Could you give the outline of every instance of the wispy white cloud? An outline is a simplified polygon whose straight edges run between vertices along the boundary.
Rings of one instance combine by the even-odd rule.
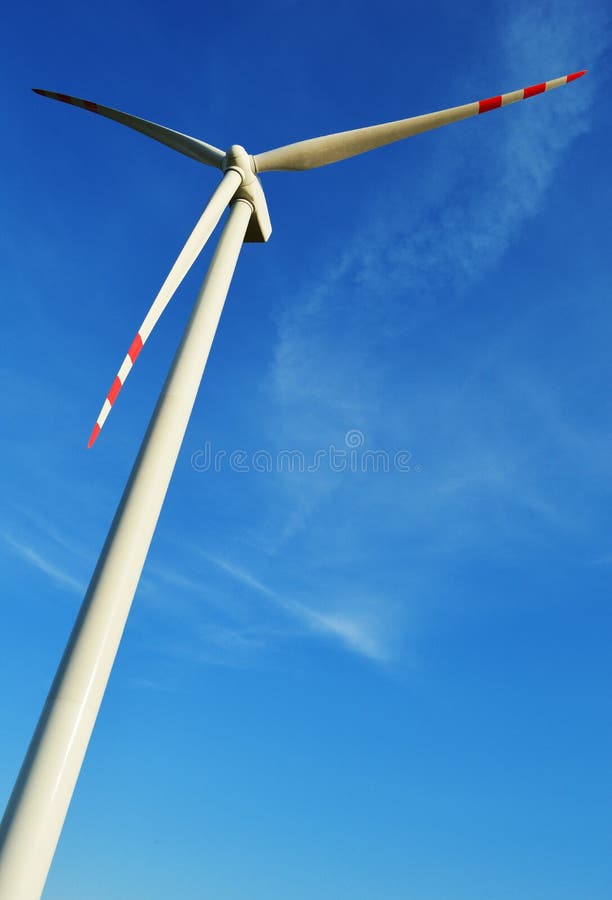
[[[309,628],[326,636],[337,638],[350,650],[380,663],[391,662],[392,652],[386,641],[387,634],[383,634],[382,623],[373,615],[369,616],[361,615],[353,611],[342,613],[323,613],[317,612],[303,605],[293,602],[287,608],[306,623]]]
[[[597,82],[589,78],[533,100],[491,114],[482,120],[445,127],[419,174],[394,171],[392,186],[384,180],[377,188],[378,201],[368,194],[369,210],[350,239],[340,261],[329,265],[314,285],[278,316],[278,340],[272,372],[273,396],[282,407],[316,406],[320,420],[329,409],[342,413],[357,395],[363,412],[376,407],[377,390],[385,379],[386,365],[377,345],[388,337],[393,297],[403,296],[407,304],[402,320],[396,316],[391,326],[396,335],[418,328],[423,319],[440,312],[432,298],[444,284],[451,298],[488,272],[512,244],[524,223],[542,209],[549,187],[572,142],[589,130]],[[508,90],[528,78],[552,77],[583,61],[595,67],[609,46],[609,32],[602,14],[588,13],[577,3],[540,3],[514,8],[508,19],[500,23],[498,68],[509,81]],[[410,204],[396,200],[410,195]]]
[[[151,609],[156,607],[166,615],[172,613],[189,624],[194,641],[184,641],[170,635],[165,644],[150,649],[187,659],[227,666],[251,665],[260,663],[265,654],[290,642],[314,637],[338,643],[351,652],[382,664],[392,663],[395,655],[394,618],[388,605],[380,598],[347,596],[334,592],[324,597],[320,590],[313,590],[318,599],[317,606],[273,588],[242,564],[189,545],[180,571],[154,561],[148,568],[144,585]],[[309,592],[299,577],[295,583],[295,591]],[[254,601],[254,595],[266,601],[264,607]]]
[[[242,567],[219,557],[207,556],[208,560],[242,585],[257,592],[298,623],[309,632],[339,640],[347,649],[381,663],[390,661],[392,651],[386,644],[381,621],[372,613],[368,615],[354,611],[322,612],[304,603],[288,597],[266,585]]]
[[[79,546],[72,540],[66,537],[56,526],[52,524],[38,512],[19,503],[11,503],[13,509],[34,525],[38,532],[51,540],[59,547],[71,554],[78,557],[84,558],[88,558],[89,554],[85,552],[83,548]]]
[[[207,554],[202,554],[207,560],[219,568],[246,587],[250,588],[267,597],[276,597],[276,593],[253,576],[243,568],[234,563],[213,555]]]
[[[60,586],[67,588],[81,597],[84,593],[85,585],[66,570],[62,568],[32,547],[17,540],[7,533],[2,531],[2,537],[6,545],[18,556],[24,561],[47,576]]]
[[[550,186],[572,143],[589,130],[598,81],[588,76],[581,81],[475,121],[445,128],[433,142],[419,174],[394,170],[392,186],[383,180],[367,197],[369,208],[341,256],[289,307],[284,307],[277,316],[278,338],[271,370],[270,401],[277,414],[270,427],[307,443],[313,435],[329,433],[331,428],[358,425],[373,434],[380,425],[380,409],[396,389],[388,358],[408,336],[433,316],[440,317],[508,252],[526,222],[543,209]],[[515,7],[499,24],[496,57],[501,83],[490,90],[507,89],[586,66],[596,67],[610,43],[604,15],[595,7],[587,12],[582,4],[546,2]],[[270,536],[269,549],[274,552],[303,529],[339,485],[339,480],[322,478],[307,486],[286,480],[291,499],[289,518]],[[478,465],[478,478],[493,486],[495,469],[500,473],[506,462],[486,435],[479,457],[490,456],[489,466]],[[555,511],[544,499],[532,497],[532,509],[552,519]],[[455,490],[469,485],[464,465],[462,478],[455,479]]]
[[[175,569],[155,563],[147,566],[147,575],[149,586],[154,581],[162,581],[174,588],[199,594],[203,593],[204,586],[201,579],[197,579]]]

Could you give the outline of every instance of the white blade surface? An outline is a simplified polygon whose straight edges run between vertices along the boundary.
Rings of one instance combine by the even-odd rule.
[[[512,92],[432,113],[387,123],[319,137],[295,143],[253,156],[256,172],[312,169],[354,156],[402,139],[512,103],[558,87],[576,79],[585,74],[585,70]]]
[[[132,115],[89,101],[63,94],[39,89],[32,89],[36,94],[76,106],[98,114],[131,128],[148,136],[169,147],[202,163],[221,169],[225,154],[220,150],[200,140]]]
[[[240,174],[234,170],[228,170],[212,197],[174,264],[140,327],[117,373],[98,416],[88,442],[88,449],[95,442],[106,419],[141,350],[161,315],[212,233],[227,205],[242,182]]]

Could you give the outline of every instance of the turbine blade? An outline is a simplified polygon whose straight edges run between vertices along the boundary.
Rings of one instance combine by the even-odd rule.
[[[220,150],[200,140],[143,119],[96,103],[59,93],[38,89],[32,89],[36,94],[76,106],[98,114],[138,131],[171,148],[202,163],[221,169],[225,154]]]
[[[522,100],[553,89],[576,79],[585,74],[585,70],[512,92],[428,114],[378,125],[319,137],[291,144],[253,156],[256,172],[312,169],[348,158],[414,135]]]
[[[88,449],[94,444],[122,387],[145,343],[161,315],[212,233],[226,207],[241,183],[241,175],[235,170],[228,170],[212,197],[172,267],[129,348],[106,397],[88,441]]]

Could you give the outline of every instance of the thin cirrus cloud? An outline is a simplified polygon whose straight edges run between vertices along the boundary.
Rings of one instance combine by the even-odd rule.
[[[224,622],[205,621],[199,608],[197,636],[209,644],[209,650],[200,649],[196,655],[202,661],[220,664],[240,664],[265,651],[271,644],[308,635],[337,641],[350,651],[380,663],[390,662],[391,656],[390,647],[386,645],[384,630],[371,614],[360,611],[341,610],[321,612],[303,602],[285,597],[265,584],[242,566],[223,558],[194,551],[194,555],[200,556],[251,595],[256,594],[266,599],[270,612],[292,622],[291,627],[257,621],[257,608],[232,602],[232,589],[220,591],[218,597],[205,578],[154,563],[147,570],[143,585],[146,594],[159,595],[170,589],[173,608],[176,612],[176,594],[209,598],[208,608],[213,607],[224,612]],[[23,562],[59,586],[80,597],[84,595],[86,584],[56,562],[56,553],[42,551],[4,531],[0,535],[8,549]],[[75,548],[54,529],[51,541],[73,553]],[[182,618],[194,617],[194,609],[179,603],[178,611]],[[33,513],[27,511],[29,520],[41,522]],[[172,653],[172,645],[164,649]]]
[[[380,409],[397,388],[389,368],[389,352],[401,352],[402,337],[456,304],[459,295],[482,278],[510,248],[525,222],[542,210],[549,187],[574,140],[588,130],[598,82],[588,76],[576,86],[568,86],[550,96],[526,101],[539,107],[523,104],[492,114],[495,118],[450,126],[437,134],[419,176],[397,172],[391,193],[376,184],[369,224],[354,232],[350,246],[296,302],[277,313],[278,336],[270,374],[271,428],[308,440],[311,433],[326,433],[332,423],[359,424],[371,433],[382,428]],[[501,77],[510,89],[520,77],[550,77],[583,65],[597,69],[609,43],[603,14],[595,7],[587,13],[582,5],[545,3],[536,7],[525,3],[499,24],[496,56]],[[297,502],[291,507],[292,524],[276,528],[290,537],[312,521],[338,483],[321,479],[303,495],[301,485],[290,486]],[[490,471],[507,471],[507,461],[486,432],[472,456],[491,461],[473,473],[476,480],[491,485]],[[534,485],[524,503],[550,519],[556,516]],[[454,480],[457,493],[461,483],[472,493],[472,479]],[[456,447],[447,467],[450,474],[458,461]],[[436,387],[430,405],[434,409],[439,400]],[[410,205],[397,199],[411,196]],[[507,477],[498,482],[507,487]]]
[[[380,201],[364,220],[372,223],[357,232],[340,262],[331,264],[315,285],[308,285],[303,297],[277,316],[278,338],[272,369],[272,395],[283,411],[310,401],[325,418],[331,409],[345,409],[348,395],[347,382],[361,381],[364,411],[376,406],[376,393],[385,377],[384,361],[365,351],[367,366],[364,362],[363,332],[366,327],[373,344],[389,328],[386,311],[393,296],[409,294],[410,307],[404,322],[393,321],[394,331],[416,327],[437,308],[431,302],[432,289],[447,284],[450,296],[481,278],[508,249],[525,221],[540,211],[548,188],[571,143],[588,129],[596,88],[594,79],[585,78],[577,89],[563,88],[549,98],[539,97],[526,102],[539,104],[537,114],[526,120],[518,106],[495,114],[494,121],[472,123],[469,132],[462,123],[445,128],[438,136],[445,148],[431,156],[416,180],[414,173],[396,173],[391,194],[377,186]],[[595,68],[610,43],[600,14],[585,15],[584,8],[568,3],[562,16],[556,4],[520,7],[501,27],[499,38],[499,69],[508,79],[545,69],[550,78],[579,55]],[[398,204],[397,197],[411,196],[410,204]]]
[[[206,559],[242,585],[258,593],[303,627],[307,632],[339,640],[345,647],[354,652],[380,663],[390,661],[391,652],[384,639],[380,622],[373,617],[355,610],[328,612],[321,612],[302,602],[287,597],[264,584],[241,566],[222,558],[206,554]]]
[[[4,531],[1,536],[6,545],[23,561],[36,570],[42,573],[62,588],[66,588],[77,595],[82,596],[85,589],[85,584],[76,578],[55,562],[33,547],[16,539]]]
[[[386,614],[387,608],[381,599],[358,598],[347,601],[330,591],[333,598],[329,609],[317,608],[271,587],[242,565],[191,546],[185,556],[183,568],[179,570],[154,562],[148,566],[143,584],[145,594],[157,599],[166,598],[156,609],[164,615],[174,614],[191,623],[191,635],[196,641],[180,642],[179,656],[213,664],[237,666],[248,665],[272,648],[297,640],[317,638],[332,642],[355,654],[380,664],[392,663],[395,655],[392,623]],[[156,646],[156,651],[168,655],[177,654],[177,643],[170,641]],[[265,608],[261,608],[256,598],[265,599]],[[184,603],[186,594],[197,602]],[[177,594],[184,600],[177,605]]]

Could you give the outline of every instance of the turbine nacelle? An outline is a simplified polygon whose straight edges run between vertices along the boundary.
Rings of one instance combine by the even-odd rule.
[[[255,165],[253,159],[241,145],[234,144],[227,149],[221,168],[224,172],[235,171],[242,177],[242,183],[233,198],[246,200],[251,204],[253,211],[245,237],[245,242],[265,242],[269,239],[272,229],[270,218],[264,193],[261,183],[255,174]]]
[[[243,146],[238,144],[233,144],[226,150],[223,162],[221,167],[224,172],[229,168],[238,168],[243,174],[243,183],[248,184],[255,176],[255,166],[253,156],[249,155]]]

